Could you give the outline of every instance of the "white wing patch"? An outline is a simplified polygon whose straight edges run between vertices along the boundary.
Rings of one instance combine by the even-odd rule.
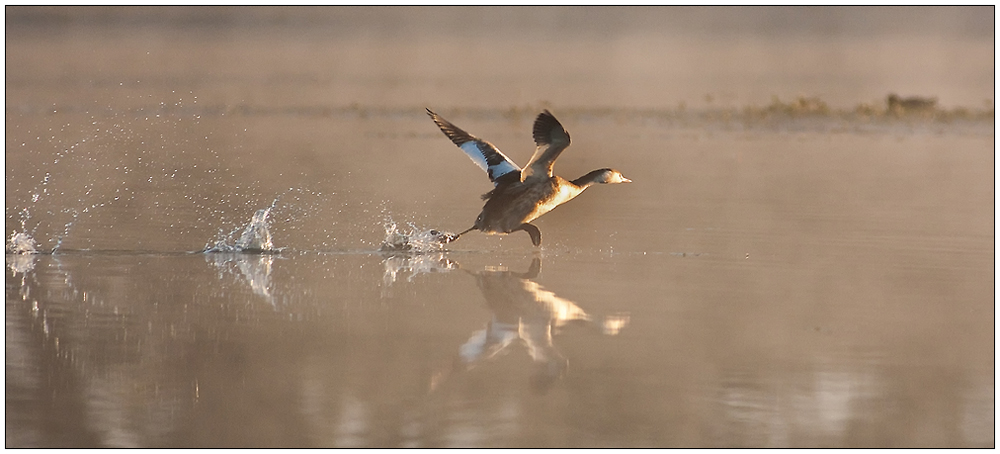
[[[486,143],[477,141],[468,141],[458,147],[464,152],[482,169],[487,172],[488,176],[495,186],[498,178],[504,175],[515,171],[520,172],[521,169],[515,165],[504,155],[498,150]]]
[[[515,164],[497,148],[488,142],[477,138],[471,135],[442,118],[429,109],[426,109],[428,114],[445,135],[478,165],[482,169],[486,172],[491,181],[497,187],[500,178],[516,171],[519,179],[522,169]],[[504,180],[511,180],[510,176]]]
[[[487,171],[488,167],[486,158],[479,148],[476,142],[472,141],[462,144],[459,148],[461,149],[472,159],[475,164],[479,166],[482,170]]]

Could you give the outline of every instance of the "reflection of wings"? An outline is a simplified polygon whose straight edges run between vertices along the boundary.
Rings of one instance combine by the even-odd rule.
[[[494,319],[489,323],[485,329],[474,332],[467,342],[460,347],[459,351],[459,355],[462,361],[466,364],[470,364],[490,358],[502,351],[511,343],[520,337],[519,330],[519,325],[499,322]]]
[[[581,308],[571,301],[560,297],[533,281],[540,273],[540,259],[535,257],[526,273],[509,271],[504,267],[488,267],[483,271],[472,273],[493,315],[485,328],[475,331],[465,343],[459,347],[458,357],[450,370],[436,373],[432,376],[430,387],[432,391],[448,380],[453,373],[469,369],[498,355],[512,345],[523,344],[536,368],[531,380],[537,391],[543,391],[562,376],[568,366],[568,361],[553,344],[553,331],[574,322],[591,324],[592,318]],[[628,315],[606,317],[599,328],[604,334],[615,335],[628,324]]]
[[[590,323],[592,319],[586,312],[572,301],[560,297],[533,281],[540,273],[540,259],[535,257],[526,273],[518,273],[504,269],[476,272],[477,282],[489,308],[493,313],[493,317],[485,330],[478,331],[460,348],[460,357],[465,364],[469,365],[492,357],[518,340],[522,341],[535,362],[544,363],[552,361],[562,361],[562,356],[552,343],[552,331],[574,322]],[[607,334],[615,334],[627,324],[627,317],[616,317],[613,329],[601,329]]]
[[[523,283],[525,290],[533,295],[536,302],[539,303],[539,308],[549,319],[556,327],[561,327],[573,321],[590,321],[591,319],[587,313],[573,302],[557,296],[552,292],[546,290],[537,283],[530,281],[524,281]]]

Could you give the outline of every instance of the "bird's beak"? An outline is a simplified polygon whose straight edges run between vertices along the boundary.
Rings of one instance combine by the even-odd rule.
[[[622,183],[630,183],[633,181],[629,179],[627,179],[629,178],[622,177]]]

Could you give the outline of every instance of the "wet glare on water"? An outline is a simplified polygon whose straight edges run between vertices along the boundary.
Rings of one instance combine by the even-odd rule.
[[[994,8],[43,8],[6,7],[5,280],[6,447],[994,447]],[[554,173],[572,180],[594,169],[617,168],[633,183],[597,186],[534,222],[543,234],[539,249],[524,231],[495,237],[473,231],[452,242],[441,241],[473,225],[490,181],[427,117],[425,106],[496,146],[521,166],[531,157],[533,118],[548,108],[573,136]]]

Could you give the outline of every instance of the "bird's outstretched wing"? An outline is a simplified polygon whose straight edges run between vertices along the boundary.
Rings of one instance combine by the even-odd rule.
[[[507,180],[518,181],[521,176],[521,168],[514,164],[511,160],[492,144],[471,135],[441,117],[429,109],[426,109],[428,114],[446,136],[475,162],[481,168],[486,171],[488,176],[495,186]]]
[[[536,150],[522,173],[522,181],[533,177],[540,178],[548,178],[552,176],[552,169],[555,161],[564,149],[570,145],[570,136],[558,121],[549,111],[545,110],[537,116],[533,126],[533,137],[536,144]]]

